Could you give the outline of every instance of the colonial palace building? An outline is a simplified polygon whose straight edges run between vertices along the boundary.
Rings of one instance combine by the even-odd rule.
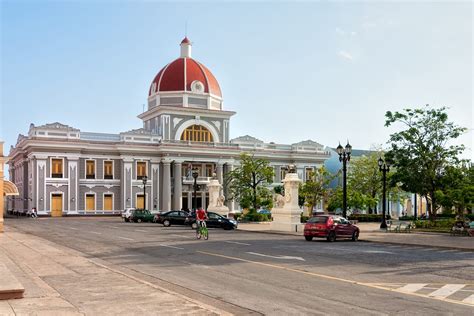
[[[143,122],[142,128],[115,134],[87,132],[59,123],[54,123],[38,126],[31,124],[27,136],[20,134],[16,144],[9,153],[9,176],[18,188],[20,196],[7,201],[9,209],[26,210],[36,206],[39,215],[114,214],[130,207],[146,208],[153,210],[192,209],[193,181],[190,170],[197,170],[199,189],[197,197],[197,205],[206,207],[208,203],[208,194],[206,186],[215,172],[221,184],[224,174],[239,165],[239,156],[243,151],[268,160],[275,170],[274,185],[279,184],[284,176],[287,164],[295,164],[300,178],[306,180],[310,171],[323,164],[330,155],[323,146],[310,140],[288,145],[267,143],[250,136],[229,139],[230,118],[236,113],[224,109],[221,90],[218,82],[209,69],[191,57],[191,42],[186,37],[181,43],[181,56],[162,68],[153,80],[148,92],[148,106],[146,111],[138,116]],[[238,207],[236,202],[228,202],[231,211]],[[145,187],[143,179],[146,175],[147,181]]]

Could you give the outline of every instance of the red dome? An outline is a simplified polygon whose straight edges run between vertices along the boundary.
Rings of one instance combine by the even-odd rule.
[[[201,82],[204,87],[204,93],[209,93],[218,97],[222,97],[221,91],[218,82],[212,73],[203,65],[191,58],[178,58],[159,71],[152,83],[149,90],[149,96],[157,92],[170,91],[191,91],[191,84],[196,80]],[[188,39],[186,37],[183,42]]]

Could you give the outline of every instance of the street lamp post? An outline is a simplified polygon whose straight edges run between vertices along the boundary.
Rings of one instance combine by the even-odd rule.
[[[383,175],[383,180],[382,178],[383,186],[383,199],[382,204],[383,202],[382,213],[382,221],[380,227],[381,229],[385,229],[387,228],[386,219],[386,174],[390,169],[390,165],[385,160],[380,157],[378,160],[379,171],[381,171]]]
[[[143,186],[144,204],[144,209],[146,209],[146,189],[147,179],[148,181],[147,176],[143,176],[142,178]]]
[[[339,161],[343,163],[343,217],[347,219],[347,190],[346,179],[347,169],[346,165],[348,161],[350,161],[352,146],[347,141],[346,147],[342,147],[340,143],[336,149],[336,150],[339,155]]]
[[[197,179],[199,174],[198,174],[197,170],[194,170],[192,174],[192,176],[194,180],[193,188],[194,190],[194,195],[193,208],[195,212],[197,208],[197,188],[198,190]]]

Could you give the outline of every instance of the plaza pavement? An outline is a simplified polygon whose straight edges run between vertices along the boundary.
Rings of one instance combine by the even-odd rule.
[[[197,315],[228,314],[227,312],[139,279],[129,273],[109,267],[96,258],[90,259],[81,253],[40,238],[6,227],[5,233],[0,236],[0,262],[7,268],[2,270],[4,276],[9,273],[8,277],[0,277],[0,289],[10,285],[18,287],[16,280],[25,288],[24,299],[0,300],[0,315],[101,315],[108,314],[121,315],[140,314],[153,315],[168,314],[179,315],[190,314]],[[474,251],[474,238],[466,237],[455,237],[445,234],[411,233],[388,233],[380,231],[376,223],[360,223],[360,240],[364,242],[376,242],[425,247],[436,247]],[[303,235],[302,229],[296,233],[272,231],[270,223],[239,223],[239,230],[275,234]]]
[[[0,235],[0,263],[4,264],[6,269],[0,279],[0,288],[12,284],[16,286],[17,282],[11,282],[12,277],[20,282],[25,289],[23,299],[16,299],[0,300],[0,315],[160,315],[229,315],[229,313],[212,306],[207,305],[140,279],[118,269],[111,268],[102,263],[100,259],[89,259],[84,254],[37,237],[19,232],[6,226],[5,233]],[[9,282],[4,276],[9,273]]]

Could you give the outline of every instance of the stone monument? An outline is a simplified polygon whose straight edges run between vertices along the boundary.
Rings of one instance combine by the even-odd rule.
[[[228,207],[224,205],[225,199],[224,195],[220,195],[220,193],[222,186],[217,179],[213,178],[208,185],[209,197],[209,204],[207,210],[213,212],[217,213],[223,216],[227,217],[227,216],[229,212],[229,208]]]
[[[292,165],[289,166],[289,171],[286,175],[283,181],[285,194],[284,196],[278,194],[276,197],[276,206],[272,210],[272,214],[273,220],[271,224],[271,229],[281,231],[290,231],[294,232],[302,230],[303,226],[301,223],[301,210],[298,204],[298,199],[299,185],[302,181],[296,172],[296,168]]]

